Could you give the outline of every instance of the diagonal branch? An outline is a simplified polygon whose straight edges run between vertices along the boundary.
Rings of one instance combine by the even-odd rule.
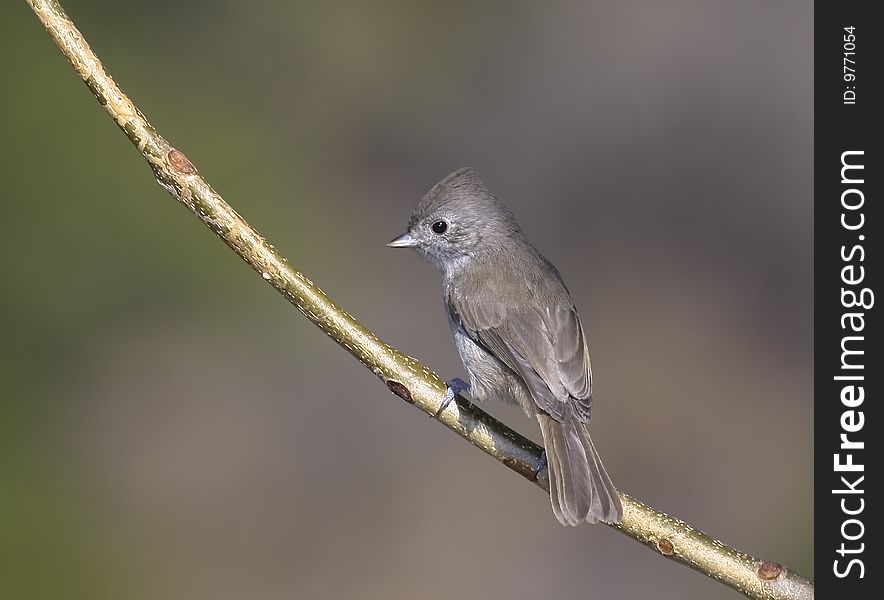
[[[144,116],[113,81],[57,0],[27,0],[33,11],[86,85],[148,162],[161,186],[187,207],[248,264],[322,330],[380,378],[393,393],[427,413],[466,440],[548,492],[548,480],[540,462],[541,448],[460,397],[445,405],[446,385],[429,368],[384,342],[338,306],[284,258],[204,181],[186,155],[171,146],[147,121]],[[717,580],[751,598],[806,599],[813,598],[813,582],[773,561],[762,561],[726,545],[680,521],[621,493],[624,515],[616,529],[661,554]]]

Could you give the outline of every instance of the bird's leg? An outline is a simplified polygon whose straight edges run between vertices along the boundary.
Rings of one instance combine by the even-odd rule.
[[[448,386],[444,400],[442,404],[435,414],[436,419],[444,411],[455,397],[458,394],[463,391],[469,391],[470,385],[461,379],[459,378],[454,378],[445,382],[447,386]]]

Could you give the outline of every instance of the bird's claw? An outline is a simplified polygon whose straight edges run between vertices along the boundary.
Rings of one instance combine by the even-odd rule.
[[[469,391],[470,385],[461,379],[459,378],[454,378],[446,382],[447,388],[445,398],[434,416],[437,418],[446,410],[448,406],[461,391]]]

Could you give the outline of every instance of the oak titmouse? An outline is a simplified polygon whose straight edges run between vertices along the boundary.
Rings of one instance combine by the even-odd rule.
[[[540,423],[548,463],[551,501],[555,517],[565,526],[585,522],[619,523],[623,514],[620,499],[597,453],[586,427],[591,417],[592,375],[586,340],[577,310],[557,269],[526,239],[510,211],[488,191],[472,168],[455,171],[433,187],[413,209],[406,233],[387,244],[392,247],[410,247],[418,250],[443,271],[443,297],[449,323],[460,356],[470,380],[468,387],[473,398],[480,401],[490,398],[518,404]]]

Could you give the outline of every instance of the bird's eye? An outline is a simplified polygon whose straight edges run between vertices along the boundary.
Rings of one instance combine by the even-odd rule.
[[[433,232],[440,235],[445,233],[448,228],[448,224],[444,221],[440,220],[432,224],[431,228]]]

